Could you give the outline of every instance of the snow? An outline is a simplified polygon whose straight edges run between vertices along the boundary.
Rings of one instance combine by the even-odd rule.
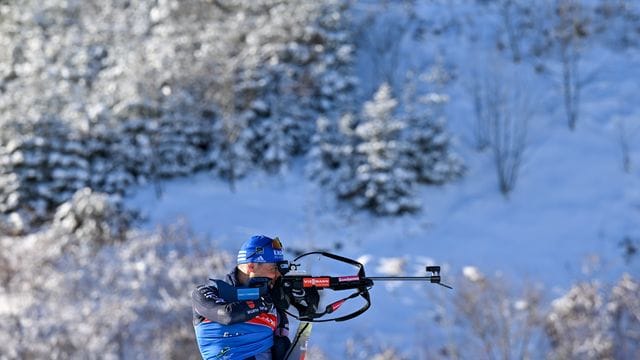
[[[581,280],[617,281],[625,273],[640,275],[640,261],[625,263],[619,243],[625,236],[640,237],[640,150],[637,124],[630,124],[635,135],[630,142],[632,163],[629,174],[623,171],[617,131],[611,119],[639,119],[637,81],[640,76],[639,53],[613,54],[608,50],[594,49],[584,54],[585,69],[601,69],[598,76],[583,90],[582,106],[577,128],[572,132],[567,127],[559,93],[554,92],[548,77],[540,76],[526,84],[534,94],[541,94],[530,129],[524,164],[514,191],[507,198],[500,193],[490,155],[473,150],[469,132],[472,113],[463,83],[449,88],[447,114],[451,131],[458,136],[457,148],[469,169],[463,178],[446,186],[421,188],[419,199],[424,206],[422,213],[395,218],[379,218],[364,214],[353,214],[336,207],[327,194],[307,179],[302,164],[296,164],[278,176],[257,173],[236,183],[233,192],[228,184],[208,174],[164,182],[160,198],[153,186],[142,187],[128,200],[130,206],[141,209],[148,220],[146,228],[183,220],[212,245],[232,253],[252,234],[279,236],[286,248],[309,250],[323,248],[348,257],[361,259],[370,275],[415,275],[415,265],[429,263],[443,265],[443,283],[463,276],[475,282],[483,277],[501,274],[516,283],[541,283],[554,296],[562,293]],[[403,344],[410,348],[422,340],[417,330],[423,326],[413,314],[433,311],[437,304],[425,302],[423,293],[413,284],[388,287],[375,286],[372,291],[373,306],[368,313],[348,322],[315,326],[311,341],[330,353],[343,351],[341,345],[351,334],[362,333],[390,344]],[[403,42],[405,58],[401,68],[432,54],[430,49],[420,51],[410,42]],[[462,65],[467,58],[465,45],[446,50],[448,61]],[[360,59],[360,76],[364,89],[375,89],[367,72],[368,61]],[[526,301],[515,303],[518,308],[527,307]]]
[[[378,272],[387,276],[403,276],[405,272],[406,263],[405,259],[400,257],[396,257],[386,258],[383,257],[379,259],[380,264],[377,268]]]
[[[464,266],[462,270],[463,276],[469,280],[473,282],[477,282],[482,280],[483,278],[482,274],[479,272],[478,268],[477,268],[473,266]]]
[[[575,281],[598,278],[617,281],[625,271],[638,274],[638,263],[625,264],[617,244],[625,233],[637,230],[637,203],[628,194],[637,194],[638,181],[617,168],[615,153],[602,150],[608,146],[601,137],[584,131],[582,136],[566,132],[551,138],[529,163],[526,172],[512,197],[507,200],[498,192],[493,173],[485,160],[480,160],[462,181],[442,187],[425,189],[421,196],[426,210],[421,214],[395,219],[384,219],[361,215],[335,213],[321,191],[306,179],[299,166],[278,177],[259,175],[239,181],[233,193],[227,184],[204,174],[191,178],[164,183],[161,197],[157,199],[153,187],[141,188],[130,202],[144,211],[149,220],[147,227],[184,220],[202,237],[208,239],[212,245],[234,253],[242,242],[253,234],[278,235],[286,247],[298,249],[332,249],[337,242],[343,245],[341,249],[330,251],[352,258],[362,257],[369,275],[404,275],[427,256],[436,264],[443,265],[443,282],[449,283],[462,273],[468,278],[500,272],[516,282],[541,283],[558,295]],[[435,304],[417,302],[414,285],[389,286],[372,289],[373,306],[367,313],[349,322],[314,327],[313,344],[337,344],[350,334],[368,332],[392,344],[415,344],[412,333],[416,323],[404,309],[408,304],[421,312],[432,310]],[[603,176],[599,171],[606,171],[610,176]]]

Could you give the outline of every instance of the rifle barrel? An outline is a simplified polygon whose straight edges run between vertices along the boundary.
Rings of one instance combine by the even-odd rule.
[[[441,277],[439,276],[426,276],[422,277],[366,277],[374,281],[423,281],[427,280],[430,281],[434,279],[438,279]]]
[[[454,289],[452,287],[446,284],[441,283],[441,279],[440,275],[432,275],[434,276],[414,277],[366,277],[374,282],[377,281],[428,281],[434,283],[450,289]]]

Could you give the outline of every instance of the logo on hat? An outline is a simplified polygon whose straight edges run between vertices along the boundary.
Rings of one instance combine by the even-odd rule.
[[[260,263],[275,263],[283,260],[284,257],[282,244],[277,237],[273,238],[273,239],[263,235],[253,236],[242,245],[238,253],[237,262],[238,264],[251,262]]]

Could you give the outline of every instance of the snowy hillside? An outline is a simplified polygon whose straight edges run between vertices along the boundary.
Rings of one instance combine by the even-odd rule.
[[[546,289],[545,299],[549,300],[565,292],[574,282],[600,280],[609,284],[627,273],[637,276],[640,272],[640,264],[637,259],[625,263],[622,242],[626,237],[636,239],[640,236],[640,168],[633,159],[628,173],[624,171],[618,126],[624,126],[630,139],[629,157],[636,160],[640,155],[639,110],[635,108],[640,59],[638,51],[616,52],[598,45],[585,50],[581,65],[593,78],[583,89],[579,122],[572,132],[566,125],[558,82],[553,73],[535,74],[530,64],[514,65],[503,59],[488,59],[490,49],[475,50],[450,33],[419,42],[406,35],[399,44],[397,68],[404,69],[416,63],[437,64],[435,58],[452,68],[457,78],[443,89],[451,99],[444,110],[468,169],[464,178],[449,185],[423,188],[419,195],[425,208],[418,214],[388,219],[337,211],[323,190],[307,180],[300,165],[278,176],[257,175],[237,183],[235,193],[225,184],[205,175],[164,183],[161,197],[156,197],[152,189],[140,189],[130,203],[143,209],[150,220],[149,226],[184,219],[191,227],[221,248],[231,252],[249,235],[259,233],[280,236],[286,247],[298,250],[328,249],[353,258],[365,258],[369,274],[407,275],[418,274],[423,264],[444,264],[444,277],[454,281],[462,276],[463,268],[472,267],[489,276],[499,274],[509,283],[521,286],[538,284]],[[468,88],[472,66],[488,66],[488,61],[500,61],[505,68],[504,81],[527,90],[533,104],[522,169],[515,189],[507,198],[500,193],[490,152],[476,152],[473,141],[473,105]],[[439,305],[423,297],[425,285],[404,285],[387,289],[380,283],[372,292],[374,306],[369,312],[355,320],[337,325],[320,325],[314,328],[313,343],[328,353],[330,358],[338,358],[347,337],[368,334],[368,340],[405,349],[405,353],[420,354],[424,334],[419,334],[431,319],[425,316],[416,321],[415,313],[433,315]],[[373,11],[377,27],[367,28],[367,32],[385,32],[385,17],[394,18],[395,23],[413,24],[397,6],[383,16],[373,3],[356,6],[357,12]],[[375,87],[368,62],[374,55],[366,47],[359,55],[362,89]],[[417,16],[429,19],[435,8],[451,17],[462,16],[451,12],[472,12],[475,8],[443,4],[439,6],[425,6]],[[402,259],[400,269],[391,271],[383,265],[393,259]],[[452,295],[438,288],[441,299]],[[483,28],[482,18],[476,18],[476,26]],[[405,81],[399,78],[395,83],[400,88]],[[558,65],[549,61],[550,69]]]
[[[483,0],[282,2],[271,0],[197,2],[143,1],[136,3],[50,0],[45,7],[30,0],[22,8],[0,3],[0,47],[12,50],[0,56],[0,360],[28,358],[198,358],[191,320],[190,291],[209,276],[220,277],[233,267],[237,247],[254,233],[280,237],[289,259],[305,251],[324,250],[362,261],[369,276],[425,275],[425,265],[442,265],[442,278],[453,290],[427,283],[375,283],[370,311],[348,322],[316,324],[311,337],[311,359],[379,359],[640,358],[640,96],[640,5],[625,0]]]

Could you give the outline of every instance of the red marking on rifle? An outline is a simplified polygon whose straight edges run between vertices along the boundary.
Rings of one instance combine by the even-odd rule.
[[[303,279],[303,287],[322,287],[322,288],[331,286],[330,285],[330,278],[326,277],[319,277],[315,278],[311,277],[308,277]]]
[[[338,278],[339,282],[360,281],[360,277],[358,276],[343,276]]]
[[[346,300],[341,300],[337,302],[336,302],[332,304],[331,303],[332,311],[333,311],[337,310]]]

